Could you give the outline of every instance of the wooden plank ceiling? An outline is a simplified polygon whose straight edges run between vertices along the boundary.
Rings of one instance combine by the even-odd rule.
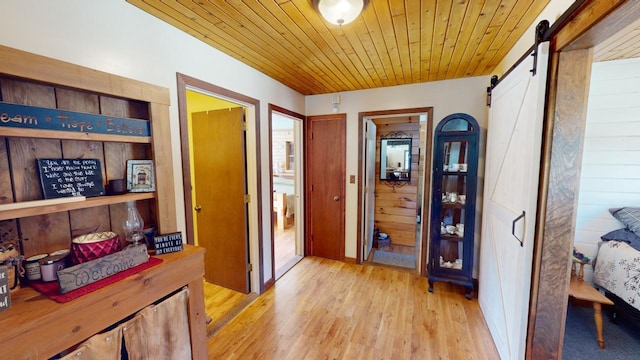
[[[638,19],[608,39],[594,47],[594,62],[635,58],[640,57],[640,19]]]
[[[493,70],[547,4],[550,0],[371,0],[358,19],[347,25],[339,26],[328,23],[314,10],[310,0],[126,0],[130,3],[279,81],[305,95],[329,93],[484,75]]]

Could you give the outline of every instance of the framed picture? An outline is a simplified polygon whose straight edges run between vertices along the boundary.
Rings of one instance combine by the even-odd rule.
[[[151,192],[155,191],[155,175],[152,160],[127,160],[127,190],[130,192]]]

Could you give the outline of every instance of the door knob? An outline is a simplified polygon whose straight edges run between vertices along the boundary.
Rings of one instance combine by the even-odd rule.
[[[339,196],[335,195],[337,196],[334,196],[333,200],[336,201],[340,200],[339,199]]]
[[[195,211],[200,212],[202,209],[203,208],[199,205],[196,205],[194,209]]]

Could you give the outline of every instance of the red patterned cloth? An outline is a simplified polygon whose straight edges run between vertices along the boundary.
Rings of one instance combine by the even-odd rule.
[[[161,263],[162,259],[152,257],[151,256],[147,262],[124,271],[115,274],[83,287],[76,289],[62,295],[59,290],[59,285],[57,281],[47,282],[35,281],[29,282],[29,285],[44,295],[57,302],[62,303],[68,302],[79,297],[87,294],[114,283],[125,278],[152,267]]]

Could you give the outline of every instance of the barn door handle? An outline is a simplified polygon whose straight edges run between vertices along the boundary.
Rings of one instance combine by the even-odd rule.
[[[524,218],[525,218],[525,211],[523,210],[521,215],[520,215],[513,220],[512,223],[512,234],[520,243],[521,247],[523,247],[523,240],[519,238],[515,235],[515,226],[518,221]]]
[[[333,197],[334,202],[335,201],[339,201],[340,197],[339,199],[339,195],[338,197],[337,195]]]
[[[203,208],[199,205],[196,205],[194,208],[195,211],[200,212],[202,209]]]

